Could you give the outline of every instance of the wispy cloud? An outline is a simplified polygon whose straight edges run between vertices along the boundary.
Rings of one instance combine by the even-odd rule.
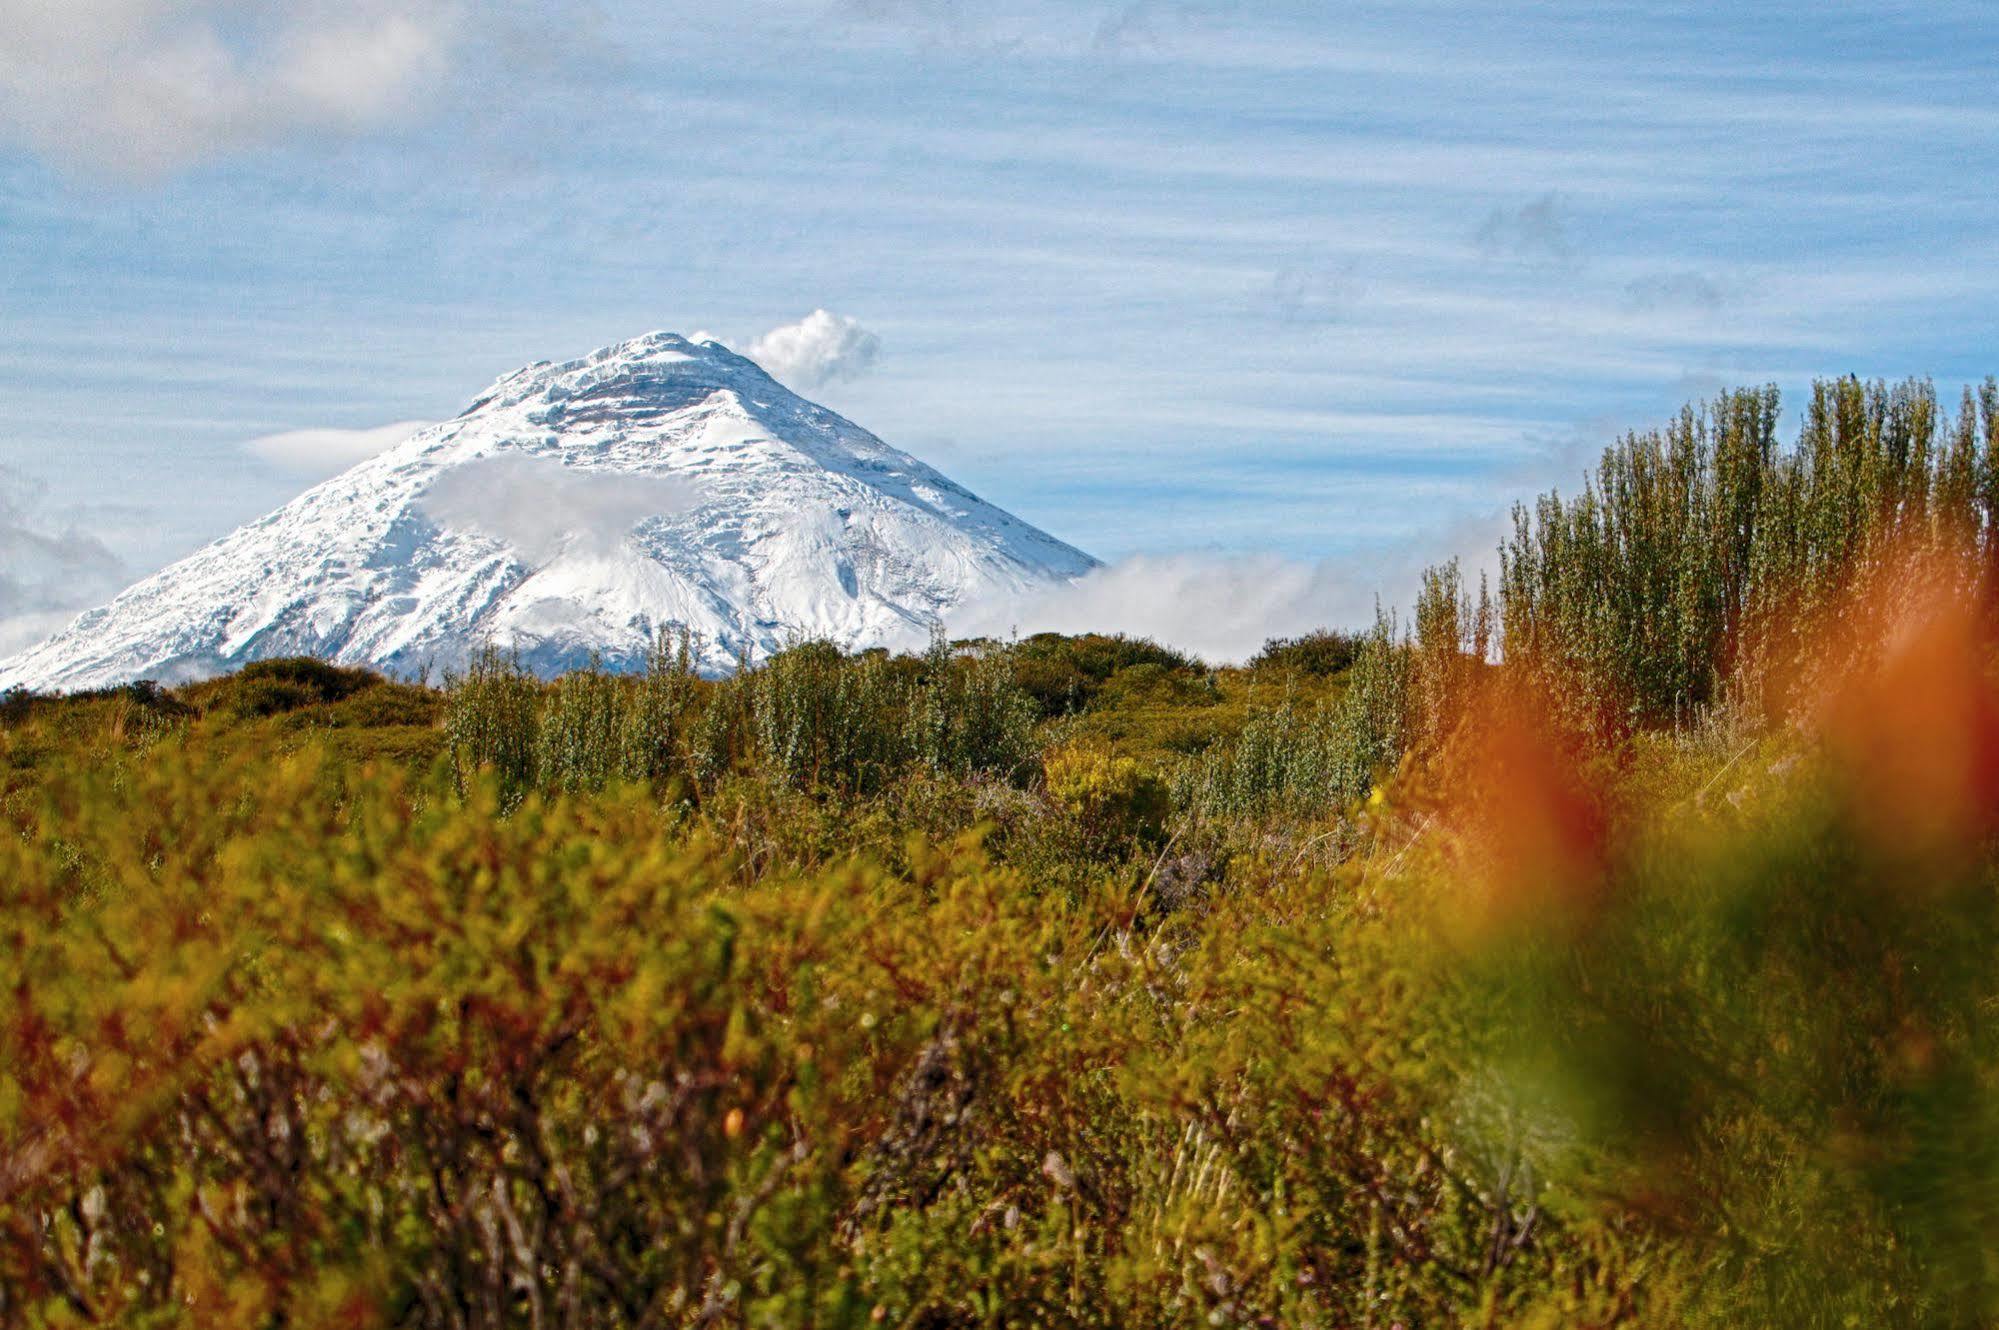
[[[224,152],[297,132],[353,133],[389,123],[417,103],[445,66],[458,16],[458,1],[310,0],[287,6],[248,6],[237,0],[0,0],[0,132],[63,162],[114,175],[152,178]]]
[[[829,12],[839,21],[907,32],[931,45],[995,54],[1112,57],[1161,46],[1165,19],[1189,8],[1178,0],[1075,0],[1059,5],[1018,4],[999,6],[962,0],[835,0]]]
[[[1160,41],[1158,22],[1161,6],[1157,0],[1135,0],[1114,8],[1099,22],[1092,41],[1092,50],[1101,55],[1119,54],[1137,48],[1156,47]]]
[[[127,575],[122,563],[99,538],[67,524],[58,523],[35,511],[40,492],[15,474],[0,467],[0,657],[33,644],[122,585]]]
[[[1296,324],[1318,324],[1336,321],[1351,316],[1361,297],[1363,287],[1357,263],[1350,261],[1344,263],[1300,264],[1280,269],[1272,279],[1268,291],[1269,303],[1283,321]]]
[[[1628,306],[1643,311],[1677,308],[1689,308],[1707,311],[1719,310],[1725,301],[1724,287],[1714,278],[1699,271],[1683,270],[1653,274],[1633,280],[1625,287]]]
[[[978,13],[964,0],[835,0],[831,12],[837,21],[910,29],[931,40],[968,41],[983,39],[986,35],[986,27]]]
[[[1474,243],[1486,255],[1535,265],[1568,268],[1578,265],[1582,255],[1572,232],[1564,201],[1551,191],[1518,208],[1495,207],[1474,234]]]
[[[284,432],[252,439],[243,446],[250,454],[298,475],[316,479],[336,475],[403,442],[429,426],[431,422],[405,421],[377,427],[358,429],[322,428]]]

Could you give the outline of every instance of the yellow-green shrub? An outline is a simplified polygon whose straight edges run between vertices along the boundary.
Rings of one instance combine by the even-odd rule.
[[[1171,805],[1170,789],[1161,777],[1130,758],[1113,756],[1095,747],[1073,746],[1054,750],[1044,758],[1045,787],[1052,803],[1074,822],[1086,846],[1096,852],[1156,843],[1162,836]]]

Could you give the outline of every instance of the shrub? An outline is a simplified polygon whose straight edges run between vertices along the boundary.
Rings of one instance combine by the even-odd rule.
[[[1045,761],[1045,784],[1050,801],[1077,827],[1087,854],[1097,856],[1160,843],[1171,805],[1170,792],[1164,780],[1129,757],[1115,757],[1095,747],[1069,747],[1050,752]]]
[[[1365,635],[1329,629],[1322,629],[1293,638],[1274,638],[1267,640],[1258,654],[1248,662],[1248,669],[1259,671],[1289,671],[1317,677],[1331,677],[1344,672],[1352,666]]]
[[[534,780],[544,790],[571,792],[600,789],[612,781],[636,778],[640,773],[627,721],[630,710],[627,684],[594,665],[561,676],[546,688],[540,703],[534,751]]]
[[[693,634],[683,627],[676,635],[662,630],[646,659],[646,668],[636,683],[625,728],[628,769],[632,778],[658,782],[688,773],[688,731],[700,689],[695,663],[699,654]]]
[[[790,647],[725,684],[697,733],[697,766],[710,781],[731,768],[753,768],[797,788],[870,795],[915,768],[962,777],[985,775],[1011,780],[1026,775],[1035,751],[1033,703],[1016,683],[1013,662],[1006,653],[978,647],[955,651],[939,637],[923,658],[893,657],[876,651],[848,657],[828,642]]]
[[[1999,449],[1999,381],[1966,390],[1953,423],[1926,380],[1890,385],[1851,378],[1815,383],[1794,448],[1781,452],[1775,438],[1781,404],[1775,387],[1724,393],[1661,430],[1631,434],[1607,450],[1579,493],[1515,506],[1513,532],[1503,544],[1500,604],[1506,658],[1541,675],[1571,724],[1614,739],[1637,727],[1684,724],[1733,685],[1780,711],[1785,699],[1769,689],[1796,676],[1801,644],[1822,641],[1820,618],[1840,607],[1853,580],[1890,551],[1911,546],[1982,557],[1989,566],[1999,546],[1999,487],[1990,483]]]
[[[1394,620],[1384,615],[1359,645],[1344,693],[1306,709],[1288,694],[1278,705],[1254,710],[1234,740],[1216,747],[1181,778],[1180,800],[1206,818],[1259,820],[1277,816],[1323,816],[1366,796],[1379,778],[1400,762],[1412,738],[1414,649],[1398,635]]]
[[[1347,798],[1365,795],[1376,778],[1397,766],[1415,736],[1416,704],[1413,692],[1415,657],[1410,645],[1398,636],[1395,619],[1383,615],[1363,642],[1353,666],[1347,691],[1341,696],[1335,721],[1338,746],[1338,785]]]
[[[42,698],[33,691],[17,685],[0,692],[0,723],[11,726],[22,723],[35,711]]]
[[[364,669],[340,667],[312,657],[293,657],[258,661],[245,665],[232,679],[238,686],[249,687],[265,685],[294,689],[313,704],[334,703],[382,682],[379,675]]]
[[[489,647],[475,654],[463,676],[448,680],[447,737],[461,794],[469,789],[473,776],[480,771],[491,771],[506,802],[516,802],[536,784],[542,686],[513,658]]]
[[[383,682],[352,695],[329,709],[326,719],[332,726],[358,729],[435,726],[446,712],[445,699],[432,689],[417,685]]]
[[[1034,733],[1037,712],[1035,701],[1018,685],[1016,664],[1004,651],[982,645],[954,652],[939,636],[926,657],[920,697],[912,719],[920,758],[931,770],[960,776],[989,775],[1011,780],[1026,773],[1038,749]]]
[[[873,1034],[817,1003],[786,1010],[799,987],[896,1017],[875,983],[848,964],[863,911],[826,909],[842,893],[721,893],[726,867],[712,851],[660,845],[644,803],[625,801],[508,819],[487,785],[444,815],[420,812],[394,784],[352,790],[354,821],[343,836],[305,769],[263,767],[247,800],[242,773],[163,768],[142,787],[164,809],[189,796],[233,808],[186,832],[165,862],[145,863],[100,823],[86,833],[112,884],[62,931],[12,960],[40,995],[0,1028],[0,1151],[13,1163],[0,1204],[0,1321],[32,1323],[465,1325],[497,1330],[555,1306],[572,1327],[631,1325],[646,1305],[716,1306],[786,1323],[823,1311],[813,1294],[841,1277],[831,1217],[851,1186],[842,1176],[844,1144],[870,1128],[920,1030],[904,1021]],[[5,928],[66,895],[63,879],[9,854]],[[117,938],[126,968],[84,956],[98,928]],[[148,841],[162,830],[159,814],[131,830]],[[77,1076],[71,1050],[87,1047],[90,1076]]]
[[[1121,670],[1140,665],[1156,665],[1171,671],[1197,673],[1202,667],[1196,659],[1147,639],[1121,635],[1087,634],[1075,636],[1045,633],[1026,638],[1008,648],[1020,687],[1035,701],[1044,719],[1085,711],[1108,681]]]
[[[1697,795],[1622,821],[1610,819],[1561,739],[1507,717],[1437,813],[1447,828],[1434,905],[1453,946],[1447,991],[1482,1053],[1467,1068],[1510,1121],[1497,1122],[1553,1196],[1591,1197],[1600,1214],[1659,1216],[1700,1274],[1675,1325],[1985,1325],[1999,1313],[1991,1232],[1999,1186],[1999,1117],[1985,1088],[1999,1064],[1991,960],[1999,945],[1993,850],[1999,816],[1990,773],[1999,768],[1999,695],[1989,668],[1996,642],[1988,613],[1930,564],[1928,577],[1897,581],[1885,607],[1860,596],[1842,615],[1866,619],[1880,657],[1826,684],[1805,736],[1782,732],[1719,761]]]
[[[301,683],[275,678],[265,678],[241,682],[228,693],[228,706],[235,715],[248,718],[265,717],[283,714],[315,705],[321,700],[312,689]]]
[[[545,685],[522,669],[517,661],[490,650],[478,654],[465,676],[449,683],[446,726],[462,790],[471,771],[493,769],[508,800],[517,800],[530,789],[571,793],[601,789],[615,781],[661,782],[690,770],[692,715],[698,691],[692,637],[683,631],[677,638],[663,632],[648,653],[645,672],[633,677],[613,675],[594,663]]]
[[[1476,604],[1463,586],[1459,562],[1455,559],[1425,570],[1417,600],[1406,706],[1411,716],[1401,742],[1436,747],[1472,710],[1472,691],[1489,657],[1493,617],[1487,585],[1482,576]]]
[[[1326,811],[1344,794],[1332,703],[1304,710],[1288,697],[1279,706],[1254,709],[1235,738],[1210,752],[1188,775],[1180,799],[1210,819],[1257,819],[1276,813]]]
[[[913,693],[906,681],[882,656],[847,658],[830,642],[800,644],[778,653],[738,680],[744,696],[756,762],[798,788],[835,788],[859,793],[879,789],[912,759],[908,718]]]

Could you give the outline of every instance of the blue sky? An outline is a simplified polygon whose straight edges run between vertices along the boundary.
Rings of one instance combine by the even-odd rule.
[[[1412,554],[1481,553],[1509,500],[1575,476],[1600,444],[1726,382],[1803,386],[1815,374],[1932,375],[1945,390],[1999,369],[1999,107],[1990,96],[1999,14],[1991,4],[1396,3],[1347,5],[1269,0],[738,0],[738,4],[304,0],[0,0],[0,265],[0,556],[0,614],[56,615],[107,590],[106,556],[136,575],[278,504],[304,482],[249,443],[287,430],[367,428],[452,415],[501,371],[662,328],[750,340],[823,307],[874,334],[880,354],[812,394],[994,500],[1100,556],[1269,554],[1337,569],[1355,597],[1402,596]]]

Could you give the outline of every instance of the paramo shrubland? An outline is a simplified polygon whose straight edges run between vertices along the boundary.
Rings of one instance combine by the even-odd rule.
[[[1777,448],[1773,394],[1735,393],[1611,450],[1582,494],[1523,509],[1495,590],[1434,568],[1405,620],[1278,642],[1244,669],[1215,669],[1155,644],[1108,636],[946,643],[904,658],[803,643],[724,681],[697,676],[694,643],[668,636],[642,672],[536,679],[496,652],[437,688],[294,660],[183,688],[0,699],[0,1326],[370,1327],[990,1326],[1982,1326],[1999,1319],[1995,834],[1999,832],[1999,472],[1990,386],[1948,419],[1925,386],[1839,382],[1814,393],[1797,448]]]

